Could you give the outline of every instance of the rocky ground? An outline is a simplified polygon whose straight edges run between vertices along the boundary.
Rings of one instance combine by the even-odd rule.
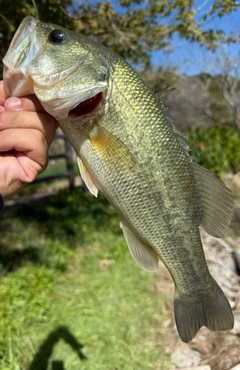
[[[240,278],[236,271],[235,253],[224,241],[216,239],[202,232],[203,243],[207,261],[211,273],[221,286],[225,294],[229,300],[233,310],[235,321],[234,327],[231,331],[214,333],[205,328],[202,328],[192,342],[189,344],[182,343],[175,328],[172,303],[167,307],[171,318],[165,323],[167,338],[167,342],[166,351],[171,354],[173,365],[171,370],[179,369],[184,370],[240,370]],[[160,278],[157,284],[156,289],[173,295],[174,291],[173,283],[163,265],[160,270]]]

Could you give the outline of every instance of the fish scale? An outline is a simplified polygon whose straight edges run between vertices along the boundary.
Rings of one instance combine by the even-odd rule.
[[[134,225],[138,233],[141,229],[141,237],[158,251],[164,261],[170,266],[172,259],[168,262],[169,250],[173,246],[177,244],[178,240],[174,241],[175,237],[176,227],[170,232],[169,227],[169,219],[172,219],[172,225],[177,216],[174,215],[176,199],[183,203],[184,193],[188,199],[192,188],[193,199],[189,202],[189,206],[193,207],[197,202],[196,189],[193,183],[192,175],[190,167],[183,154],[183,150],[174,138],[167,140],[163,139],[167,136],[166,130],[171,131],[169,127],[165,126],[163,118],[160,108],[156,103],[152,93],[149,98],[149,90],[147,89],[146,100],[143,92],[140,97],[136,92],[134,81],[131,85],[131,80],[137,79],[135,73],[128,73],[127,78],[127,86],[125,89],[126,81],[123,85],[118,82],[126,68],[121,68],[120,64],[120,76],[118,76],[118,67],[114,71],[114,82],[117,86],[118,92],[125,91],[122,97],[127,103],[135,93],[138,98],[130,107],[127,117],[122,117],[123,124],[136,117],[141,123],[142,130],[145,134],[140,136],[139,132],[132,124],[130,127],[130,133],[133,132],[133,138],[128,132],[128,126],[125,127],[127,141],[121,131],[120,136],[121,140],[133,153],[137,153],[141,161],[140,166],[138,161],[139,172],[136,179],[132,179],[132,172],[128,173],[131,181],[136,184],[142,189],[139,194],[134,190],[135,197],[125,192],[127,185],[123,186],[118,177],[114,176],[115,184],[115,193],[111,190],[110,195],[105,192],[105,194],[111,202],[121,213],[129,215],[129,224]],[[163,186],[161,186],[161,192],[157,191],[152,195],[152,189],[156,189],[156,181],[154,178],[154,174],[148,173],[153,167],[146,168],[149,164],[149,159],[148,152],[144,151],[144,142],[141,141],[146,137],[146,145],[151,141],[153,148],[155,139],[159,146],[159,141],[163,141],[168,150],[175,153],[175,158],[169,156],[167,152],[163,158],[159,156],[153,158],[153,163],[160,174],[160,181],[166,180],[165,192],[170,194],[163,196]],[[119,124],[114,126],[114,120],[111,116],[111,105],[116,106],[115,101],[119,101],[119,94],[114,94],[114,87],[109,110],[110,117],[106,116],[100,124],[108,130],[108,122],[111,122],[111,127],[123,127]],[[102,167],[97,163],[95,167],[91,159],[91,169],[94,176],[99,179],[101,176]],[[119,170],[115,165],[118,161],[112,162],[113,167],[109,169],[107,177],[103,175],[103,182],[106,178],[108,185],[110,180],[109,174],[119,174]],[[183,192],[179,183],[179,174],[178,167],[185,169],[181,174],[183,178],[181,185],[189,190],[187,192]],[[189,238],[190,246],[198,242],[200,249],[202,250],[199,238],[199,233],[196,233],[197,238]],[[181,269],[181,262],[177,258],[178,264],[175,263],[176,270]],[[171,200],[171,188],[175,186],[178,191],[174,193]],[[139,148],[139,143],[135,139],[136,134],[142,145]],[[107,188],[107,184],[99,184],[103,189]],[[174,163],[174,167],[170,164],[165,162],[170,160]],[[186,228],[186,225],[181,214],[181,221]],[[151,114],[145,114],[147,106]],[[119,117],[114,115],[116,121],[119,123]],[[169,165],[173,169],[169,175]],[[186,263],[184,259],[184,271],[186,271]],[[117,136],[115,129],[112,133]],[[160,152],[164,151],[161,145]],[[120,199],[120,205],[118,204],[117,199]],[[131,111],[136,115],[132,117]],[[87,150],[86,161],[89,153]],[[161,158],[162,164],[157,158]],[[172,185],[169,192],[169,184]],[[162,215],[162,209],[166,210]],[[149,230],[151,230],[151,234],[149,237]],[[191,223],[190,231],[192,228],[192,221]],[[142,101],[141,106],[138,102]],[[126,172],[123,177],[126,178]],[[162,203],[163,198],[166,201]],[[189,218],[192,220],[192,214]],[[167,226],[165,221],[167,217]],[[162,238],[163,242],[159,243]],[[155,225],[154,229],[151,225]],[[149,118],[151,119],[150,125]]]
[[[179,133],[169,120],[162,104],[166,99],[166,94],[156,96],[129,64],[109,49],[83,36],[52,24],[44,24],[32,17],[28,17],[23,20],[14,38],[4,59],[4,84],[7,95],[23,96],[34,92],[48,113],[55,117],[77,153],[79,167],[82,177],[90,191],[96,196],[100,189],[120,215],[122,230],[133,258],[144,270],[155,271],[158,267],[158,261],[160,257],[168,269],[175,283],[174,307],[177,329],[182,340],[188,342],[195,336],[201,326],[207,326],[211,331],[232,329],[233,317],[229,303],[218,285],[209,272],[205,259],[199,232],[199,223],[212,235],[220,238],[230,224],[233,206],[232,194],[221,181],[193,162],[188,153],[188,148],[183,135]],[[74,108],[88,104],[87,113]]]

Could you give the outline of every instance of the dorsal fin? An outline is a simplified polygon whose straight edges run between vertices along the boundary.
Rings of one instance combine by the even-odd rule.
[[[186,156],[191,163],[201,198],[202,210],[202,218],[200,223],[209,234],[216,237],[222,237],[229,226],[232,217],[233,207],[233,200],[231,192],[225,185],[223,182],[202,167],[192,162],[191,156],[189,154],[189,148],[186,141],[185,135],[177,129],[167,116],[166,109],[163,104],[167,100],[169,93],[174,89],[167,89],[162,92],[155,95],[167,123],[171,127],[176,138],[183,149]]]
[[[229,226],[232,217],[233,209],[233,200],[231,192],[222,181],[202,167],[193,162],[192,166],[197,184],[198,189],[200,193],[201,198],[202,210],[202,218],[200,223],[209,234],[216,237],[222,237]]]
[[[171,93],[175,90],[175,88],[168,86],[160,92],[158,93],[156,93],[156,99],[160,106],[161,105],[162,105],[167,101],[170,94]]]

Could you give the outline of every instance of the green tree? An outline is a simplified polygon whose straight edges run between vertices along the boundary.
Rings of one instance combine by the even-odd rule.
[[[4,56],[15,30],[26,15],[38,16],[41,21],[56,23],[96,39],[114,50],[132,63],[145,67],[150,65],[150,51],[162,49],[171,45],[171,38],[175,33],[181,37],[213,49],[217,47],[217,41],[221,38],[228,42],[236,40],[236,34],[228,38],[224,35],[224,30],[205,29],[204,24],[214,17],[220,17],[237,9],[237,2],[233,0],[211,0],[204,2],[204,7],[198,5],[192,0],[151,0],[147,2],[139,0],[130,0],[85,2],[74,0],[0,0],[0,55]]]

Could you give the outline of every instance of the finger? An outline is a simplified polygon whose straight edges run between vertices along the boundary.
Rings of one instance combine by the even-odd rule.
[[[35,129],[40,131],[46,138],[49,146],[54,138],[57,127],[58,126],[56,121],[53,117],[46,113],[41,113],[21,111],[5,111],[0,113],[0,132],[4,130],[8,131],[8,129],[14,129],[19,130],[19,135],[22,135],[21,129]]]
[[[28,111],[45,112],[45,111],[38,99],[37,99],[35,95],[28,95],[30,96],[20,98],[16,97],[11,97],[6,100],[4,104],[4,106],[5,110],[10,111]]]
[[[18,156],[26,157],[38,164],[41,168],[45,168],[47,160],[48,144],[45,137],[39,130],[31,129],[32,130],[26,129],[16,130],[14,129],[5,130],[0,133],[0,152],[7,152],[14,151],[18,152]]]
[[[0,81],[0,105],[3,106],[6,99],[5,94],[4,88],[3,81]]]

